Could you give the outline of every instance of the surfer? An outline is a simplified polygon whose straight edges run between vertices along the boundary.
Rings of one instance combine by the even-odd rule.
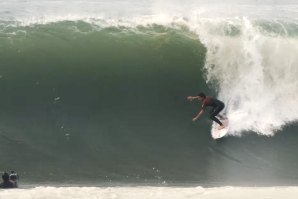
[[[220,125],[218,129],[222,129],[226,127],[221,123],[219,119],[216,118],[217,115],[220,119],[224,119],[224,117],[218,114],[224,109],[225,106],[223,102],[215,98],[208,96],[207,97],[204,93],[200,93],[196,96],[188,96],[187,98],[190,102],[196,99],[197,99],[200,101],[202,101],[202,106],[200,111],[192,120],[192,121],[196,121],[205,111],[206,106],[208,106],[212,107],[211,111],[209,112],[210,114],[210,119],[214,121]]]

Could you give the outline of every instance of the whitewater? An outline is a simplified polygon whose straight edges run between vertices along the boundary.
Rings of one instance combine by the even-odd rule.
[[[283,188],[279,187],[263,188],[240,188],[234,187],[212,188],[201,188],[203,187],[188,188],[150,187],[108,187],[104,188],[88,187],[81,188],[75,187],[62,188],[46,187],[38,187],[28,190],[16,190],[18,191],[7,190],[0,193],[3,198],[20,199],[18,198],[29,199],[33,198],[38,199],[49,199],[53,198],[60,199],[83,199],[88,198],[93,199],[104,198],[127,199],[125,198],[134,199],[140,198],[151,199],[171,198],[176,199],[186,198],[191,199],[195,198],[210,199],[214,198],[231,199],[236,199],[240,197],[244,199],[259,198],[277,199],[281,198],[294,199],[298,192],[297,187],[291,187]]]

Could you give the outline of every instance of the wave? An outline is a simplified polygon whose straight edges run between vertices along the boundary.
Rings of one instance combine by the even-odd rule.
[[[167,34],[168,30],[176,31],[180,34],[195,40],[202,42],[207,50],[206,58],[202,58],[201,62],[207,61],[204,67],[204,73],[200,75],[205,77],[207,83],[211,83],[219,98],[225,101],[227,108],[226,112],[231,121],[231,134],[238,135],[242,132],[247,131],[253,131],[265,135],[273,135],[276,131],[281,130],[283,126],[296,121],[298,117],[295,107],[297,87],[297,82],[295,79],[297,60],[295,56],[297,51],[297,41],[296,36],[298,32],[295,23],[291,22],[276,20],[271,21],[259,20],[252,21],[246,18],[240,19],[201,19],[193,22],[182,18],[176,18],[171,21],[162,24],[154,23],[152,19],[141,22],[133,23],[129,21],[124,21],[112,22],[99,19],[91,21],[58,22],[51,25],[36,25],[32,28],[29,26],[18,26],[14,28],[10,26],[11,22],[5,22],[2,28],[2,36],[21,35],[34,34],[33,31],[52,31],[50,34],[61,34],[61,37],[71,36],[75,34],[94,34],[94,32],[103,32],[107,30],[111,31],[114,27],[114,34],[145,34],[149,36],[156,35]]]
[[[208,17],[192,4],[180,7],[173,5],[168,13],[163,10],[164,6],[157,2],[148,10],[147,4],[141,4],[146,11],[137,6],[131,9],[141,9],[134,16],[127,12],[120,16],[78,14],[73,10],[64,15],[60,13],[52,13],[54,9],[42,7],[39,12],[37,8],[42,4],[26,4],[33,12],[20,10],[17,5],[10,13],[2,6],[0,25],[0,89],[3,94],[0,99],[0,153],[3,163],[1,170],[14,169],[29,183],[49,181],[66,183],[103,181],[172,183],[179,182],[192,182],[209,184],[258,183],[289,184],[297,182],[295,175],[296,170],[291,162],[296,160],[296,154],[285,150],[284,145],[296,152],[295,123],[298,117],[296,107],[298,82],[295,76],[297,72],[297,23],[293,13],[283,18],[270,18],[274,9],[266,4],[270,10],[263,19],[257,12],[255,17],[216,16]],[[231,128],[230,137],[216,143],[209,137],[211,121],[203,119],[194,125],[190,120],[199,108],[199,104],[187,104],[185,96],[203,91],[226,102],[225,112],[230,119]],[[248,9],[251,16],[255,7],[240,5],[241,10]],[[280,12],[296,6],[279,6]],[[64,8],[57,4],[51,4],[49,0],[47,5]],[[245,133],[247,137],[243,139],[236,137]],[[284,138],[275,133],[283,131]],[[256,138],[255,133],[266,136]],[[77,1],[75,8],[82,4]],[[285,173],[281,168],[288,168]],[[276,143],[274,148],[270,143]]]

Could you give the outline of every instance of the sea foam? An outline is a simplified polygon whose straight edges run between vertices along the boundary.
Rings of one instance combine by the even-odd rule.
[[[19,199],[95,199],[137,199],[141,198],[146,199],[198,199],[196,198],[205,199],[212,199],[216,198],[227,199],[239,199],[237,198],[246,199],[256,198],[277,199],[283,199],[281,198],[293,199],[297,199],[298,187],[272,187],[268,188],[262,187],[222,187],[210,188],[196,187],[184,188],[180,187],[175,188],[171,187],[62,187],[58,188],[54,187],[37,187],[30,189],[24,189],[4,190],[0,191],[0,198]]]

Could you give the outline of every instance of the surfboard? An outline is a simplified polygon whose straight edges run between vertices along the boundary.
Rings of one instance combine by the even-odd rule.
[[[223,137],[228,133],[229,127],[229,120],[227,117],[226,119],[220,120],[225,126],[226,127],[220,130],[218,130],[219,125],[214,122],[213,127],[212,125],[211,135],[213,139],[218,139]]]

